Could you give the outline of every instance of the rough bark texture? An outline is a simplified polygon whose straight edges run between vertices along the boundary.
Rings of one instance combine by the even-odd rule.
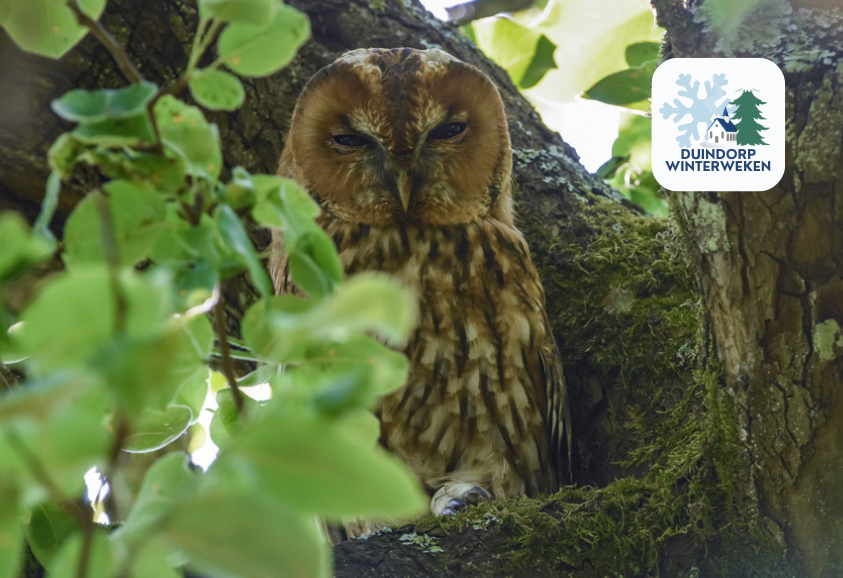
[[[310,75],[345,50],[363,46],[439,47],[487,72],[500,87],[511,126],[520,221],[547,289],[549,310],[566,368],[574,416],[575,478],[580,485],[609,486],[604,490],[574,489],[558,498],[477,509],[450,523],[429,520],[366,540],[344,543],[336,549],[337,576],[726,576],[719,565],[698,565],[705,553],[754,571],[735,571],[729,576],[791,576],[776,559],[756,573],[755,558],[717,532],[732,510],[730,494],[739,484],[757,491],[761,513],[777,522],[768,533],[782,540],[806,576],[831,577],[843,551],[839,481],[843,472],[843,403],[836,391],[840,382],[843,327],[841,137],[843,126],[839,23],[780,37],[779,63],[785,53],[806,65],[788,76],[788,171],[778,188],[763,194],[689,194],[674,201],[698,271],[727,388],[707,358],[706,317],[698,306],[695,283],[667,223],[641,217],[577,163],[576,154],[543,124],[500,69],[493,66],[467,41],[409,1],[300,0],[289,2],[310,14],[314,37],[289,67],[270,78],[247,81],[247,102],[237,113],[208,115],[220,126],[228,167],[241,165],[254,172],[273,172],[296,97]],[[12,208],[35,216],[48,172],[45,155],[53,139],[67,128],[50,111],[49,102],[71,88],[116,87],[125,84],[106,53],[89,37],[59,62],[20,53],[0,30],[0,210]],[[185,0],[110,0],[103,22],[125,45],[147,79],[166,85],[182,70],[196,21],[195,4]],[[719,46],[680,0],[653,1],[669,33],[667,56],[710,56]],[[98,175],[80,170],[64,188],[56,230]],[[234,283],[226,296],[235,312],[252,297],[247,285]],[[738,411],[738,431],[733,413],[719,401],[727,390]],[[731,450],[742,433],[745,463]],[[701,249],[700,239],[717,239],[717,249]],[[751,45],[739,54],[768,56]],[[761,17],[750,21],[769,37]]]
[[[670,2],[657,3],[674,57],[715,57],[730,49],[738,56],[759,56],[771,59],[783,69],[786,79],[787,142],[786,171],[778,186],[763,193],[699,193],[674,196],[674,205],[690,240],[724,378],[738,412],[741,441],[750,462],[750,490],[757,492],[759,511],[777,523],[800,576],[821,578],[843,574],[843,496],[839,490],[843,472],[843,223],[843,12],[841,8],[792,12],[759,11],[749,16],[754,22],[738,42],[717,44],[693,19],[693,13]],[[763,30],[790,31],[772,39]]]

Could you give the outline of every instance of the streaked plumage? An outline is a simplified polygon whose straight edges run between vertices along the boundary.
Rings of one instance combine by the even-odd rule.
[[[414,470],[434,499],[433,510],[440,511],[469,487],[480,486],[498,498],[552,492],[565,480],[569,453],[569,419],[561,364],[545,311],[544,293],[524,238],[514,226],[511,196],[511,151],[503,106],[497,90],[486,75],[438,50],[366,49],[349,52],[313,76],[300,97],[278,171],[304,184],[324,210],[319,221],[336,244],[347,274],[373,269],[393,275],[419,294],[419,323],[405,350],[411,364],[407,386],[383,398],[379,411],[383,444]],[[293,291],[277,233],[270,265],[278,292]]]

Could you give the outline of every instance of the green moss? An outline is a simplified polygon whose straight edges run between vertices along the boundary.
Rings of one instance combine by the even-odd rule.
[[[577,576],[602,576],[703,575],[738,577],[776,576],[784,551],[765,526],[754,518],[752,504],[745,499],[748,483],[734,410],[721,385],[720,369],[707,353],[710,345],[702,331],[702,309],[693,278],[670,220],[640,217],[609,203],[596,202],[583,210],[590,230],[598,232],[574,245],[554,244],[550,250],[533,254],[548,291],[549,314],[559,336],[562,359],[570,373],[613,383],[610,394],[623,400],[610,405],[606,427],[613,446],[609,452],[621,476],[605,487],[567,487],[554,496],[483,505],[458,516],[447,524],[499,529],[510,539],[512,568],[522,568],[539,560],[580,569]],[[546,234],[525,223],[521,225],[529,237]]]

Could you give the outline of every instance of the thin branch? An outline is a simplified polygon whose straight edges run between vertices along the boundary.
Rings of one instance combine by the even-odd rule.
[[[215,320],[216,328],[222,356],[222,371],[232,392],[233,398],[239,414],[244,406],[243,394],[239,388],[234,371],[230,348],[227,338],[227,327],[224,308],[221,296],[214,307]]]
[[[116,239],[113,220],[107,197],[104,192],[100,191],[95,194],[95,203],[102,225],[102,243],[105,256],[108,266],[110,283],[115,305],[114,322],[113,328],[115,335],[124,332],[128,306],[119,279],[120,271],[119,254]]]
[[[121,72],[130,83],[138,83],[144,81],[143,77],[129,57],[125,50],[98,21],[93,19],[82,11],[76,0],[67,0],[67,6],[73,13],[78,24],[88,29],[111,54]]]

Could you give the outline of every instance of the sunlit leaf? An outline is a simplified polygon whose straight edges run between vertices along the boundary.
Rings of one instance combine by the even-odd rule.
[[[54,58],[60,57],[86,35],[87,29],[77,24],[74,16],[66,4],[66,0],[38,0],[10,1],[5,10],[5,18],[3,26],[12,38],[23,50]],[[97,20],[104,9],[106,0],[77,0],[82,12]]]
[[[196,71],[190,78],[189,83],[191,93],[199,104],[211,110],[221,110],[230,111],[239,108],[243,102],[245,95],[243,86],[237,77],[220,70],[210,68]]]
[[[80,159],[81,154],[86,151],[88,147],[75,138],[72,133],[64,133],[58,137],[48,151],[48,160],[51,170],[64,177],[71,173],[76,164]]]
[[[492,18],[473,23],[475,35],[478,43],[487,55],[506,70],[513,82],[524,88],[528,88],[538,83],[548,70],[556,67],[554,59],[555,44],[539,30],[535,28],[529,28],[513,20],[506,18]]]
[[[582,97],[615,105],[627,105],[644,101],[650,98],[651,91],[650,87],[652,77],[657,61],[649,61],[643,65],[614,73],[602,79],[584,93]]]
[[[298,49],[310,36],[310,26],[307,16],[294,8],[284,5],[279,5],[272,20],[265,24],[248,24],[240,22],[234,22],[228,25],[221,34],[217,45],[219,56],[229,68],[243,76],[265,76],[273,73],[289,63],[295,55]]]
[[[556,46],[548,37],[542,34],[537,41],[535,48],[534,55],[523,75],[518,82],[519,88],[524,89],[530,88],[539,83],[548,71],[557,67],[554,57]]]

